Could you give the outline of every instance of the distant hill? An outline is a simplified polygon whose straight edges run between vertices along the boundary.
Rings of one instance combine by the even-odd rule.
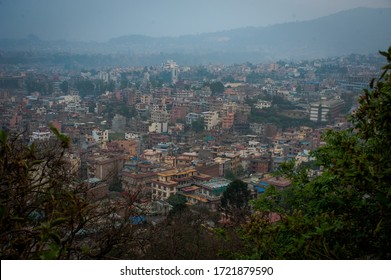
[[[354,53],[364,54],[371,53],[388,48],[391,44],[391,8],[386,9],[356,8],[313,20],[280,24],[264,27],[253,27],[243,28],[227,31],[175,37],[162,37],[158,38],[139,35],[133,35],[116,38],[104,43],[85,42],[44,41],[32,35],[28,38],[19,40],[0,39],[0,50],[55,52],[68,52],[82,54],[113,54],[134,57],[128,61],[146,62],[150,63],[164,57],[170,57],[183,64],[198,64],[212,62],[230,63],[250,61],[254,63],[280,59],[310,59],[344,55]]]

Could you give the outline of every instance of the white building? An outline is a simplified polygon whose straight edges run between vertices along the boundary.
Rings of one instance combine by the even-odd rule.
[[[163,70],[167,71],[171,71],[171,75],[172,83],[175,84],[178,80],[179,68],[176,62],[172,60],[168,60],[165,64],[164,63]]]
[[[208,111],[206,112],[202,112],[202,114],[204,117],[204,125],[206,130],[211,130],[215,128],[218,124],[219,123],[219,119],[218,112],[216,111]]]
[[[48,131],[46,132],[33,132],[31,138],[32,141],[45,141],[50,139],[51,134],[52,133]]]
[[[109,134],[108,130],[93,129],[92,132],[92,136],[95,142],[99,143],[103,143],[108,141],[109,139]]]
[[[259,101],[255,104],[255,108],[257,109],[261,109],[270,108],[272,105],[271,101],[257,100]]]
[[[166,133],[168,130],[168,124],[167,122],[163,123],[153,122],[149,127],[149,132],[164,133]]]

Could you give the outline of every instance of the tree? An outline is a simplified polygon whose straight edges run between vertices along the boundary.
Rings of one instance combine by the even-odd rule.
[[[205,129],[204,123],[204,119],[205,118],[201,117],[195,120],[191,123],[191,129],[195,132],[199,133],[204,131]]]
[[[89,80],[83,80],[76,83],[76,87],[79,92],[81,96],[92,95],[94,95],[95,86],[93,82]]]
[[[284,173],[292,179],[293,184],[291,188],[281,191],[271,188],[258,200],[254,204],[255,213],[246,227],[246,237],[253,246],[253,258],[290,259],[387,259],[391,257],[391,241],[389,237],[391,233],[391,191],[389,183],[391,179],[391,105],[391,80],[389,72],[391,68],[391,46],[387,52],[380,52],[388,60],[379,79],[370,81],[371,90],[365,90],[359,101],[359,109],[350,117],[354,128],[343,131],[327,131],[323,136],[326,144],[314,153],[319,165],[324,167],[323,174],[313,179],[308,178],[306,169],[295,170],[293,164],[284,165]],[[271,219],[272,213],[277,219]]]
[[[239,222],[243,221],[249,212],[249,208],[250,192],[246,183],[238,179],[236,179],[229,184],[227,188],[223,193],[221,200],[221,207],[227,215],[235,221]]]
[[[60,85],[60,87],[61,91],[65,94],[67,94],[69,89],[69,85],[67,81],[63,81]]]
[[[161,223],[151,229],[151,233],[152,239],[149,245],[146,249],[145,259],[162,259],[179,260],[184,259],[188,260],[201,259],[217,259],[222,257],[218,254],[226,247],[232,244],[227,244],[216,236],[207,225],[214,220],[211,213],[205,209],[197,208],[187,208],[175,215],[171,215]]]
[[[186,203],[187,201],[185,197],[181,195],[177,194],[175,195],[171,195],[167,200],[168,203],[173,207],[170,211],[170,215],[175,215],[176,213],[184,211],[186,208]]]
[[[212,82],[209,86],[212,92],[212,96],[213,95],[221,93],[224,93],[225,88],[222,82]]]
[[[95,202],[90,199],[88,190],[92,188],[88,183],[78,181],[77,176],[72,173],[67,157],[70,145],[70,139],[52,127],[52,132],[56,136],[55,140],[37,142],[27,145],[19,135],[11,135],[0,130],[0,259],[98,259],[122,255],[123,249],[136,255],[140,251],[136,243],[140,242],[135,230],[129,222],[128,218],[134,210],[133,204],[137,198],[130,195],[123,201],[124,215],[119,217],[119,207],[109,199],[99,202]]]
[[[240,178],[240,177],[244,176],[246,172],[242,164],[239,164],[236,171],[236,176]]]
[[[224,174],[224,178],[229,179],[227,180],[232,180],[232,181],[238,178],[236,177],[235,173],[232,170],[228,169],[226,170],[225,170]]]

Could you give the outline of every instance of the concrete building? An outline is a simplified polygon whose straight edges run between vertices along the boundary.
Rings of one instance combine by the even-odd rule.
[[[96,143],[104,143],[108,141],[109,139],[109,135],[108,130],[101,130],[96,128],[92,130],[92,137]]]
[[[153,110],[151,113],[151,122],[156,123],[168,123],[170,120],[170,115],[167,111],[163,110]]]
[[[197,170],[193,168],[189,168],[191,169],[186,169],[182,170],[176,169],[165,171],[157,173],[158,179],[152,181],[152,199],[156,200],[160,200],[160,199],[164,200],[168,199],[171,195],[175,195],[179,189],[179,188],[188,186],[193,180],[193,176],[197,175]]]
[[[203,116],[200,114],[194,113],[192,112],[187,114],[185,120],[186,118],[186,123],[187,125],[191,125],[194,121],[196,121]]]
[[[223,193],[231,182],[229,180],[222,178],[214,178],[212,179],[200,181],[188,187],[182,188],[179,193],[187,198],[187,203],[191,205],[202,205],[215,212],[218,209],[221,202],[221,197]]]
[[[126,158],[124,155],[112,156],[108,156],[96,155],[98,156],[93,156],[88,159],[89,165],[89,176],[90,178],[94,177],[103,180],[109,180],[114,178],[119,175],[124,166]]]
[[[234,113],[227,113],[226,115],[222,117],[222,128],[227,130],[232,128],[234,124]]]
[[[330,100],[322,99],[318,102],[311,103],[310,110],[310,120],[316,122],[326,122],[334,120],[341,112],[344,106],[344,101],[342,100],[336,99]]]
[[[249,159],[249,162],[248,171],[253,174],[258,173],[260,173],[265,174],[269,172],[271,167],[271,158],[269,154],[263,154],[265,155],[254,156]]]
[[[202,114],[204,117],[204,125],[206,130],[211,130],[215,128],[218,124],[219,123],[219,119],[218,112],[216,111],[206,111],[208,112],[203,112]]]
[[[122,186],[123,190],[129,193],[137,193],[143,197],[144,198],[150,198],[151,196],[151,187],[152,181],[157,179],[157,174],[153,172],[140,173],[140,172],[123,171],[121,174],[121,178]]]
[[[261,109],[270,108],[272,105],[271,101],[257,100],[259,101],[255,104],[255,108],[257,109]]]
[[[126,118],[124,116],[117,114],[116,114],[113,119],[112,122],[112,130],[115,132],[123,132],[125,128],[126,124]]]
[[[166,121],[165,123],[153,122],[149,127],[149,132],[164,133],[166,133],[168,130],[168,124]]]

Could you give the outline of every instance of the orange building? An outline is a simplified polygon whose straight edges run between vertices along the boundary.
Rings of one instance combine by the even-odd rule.
[[[233,113],[228,113],[223,117],[222,118],[222,128],[225,129],[229,129],[233,126],[234,122],[234,113],[232,112]]]

